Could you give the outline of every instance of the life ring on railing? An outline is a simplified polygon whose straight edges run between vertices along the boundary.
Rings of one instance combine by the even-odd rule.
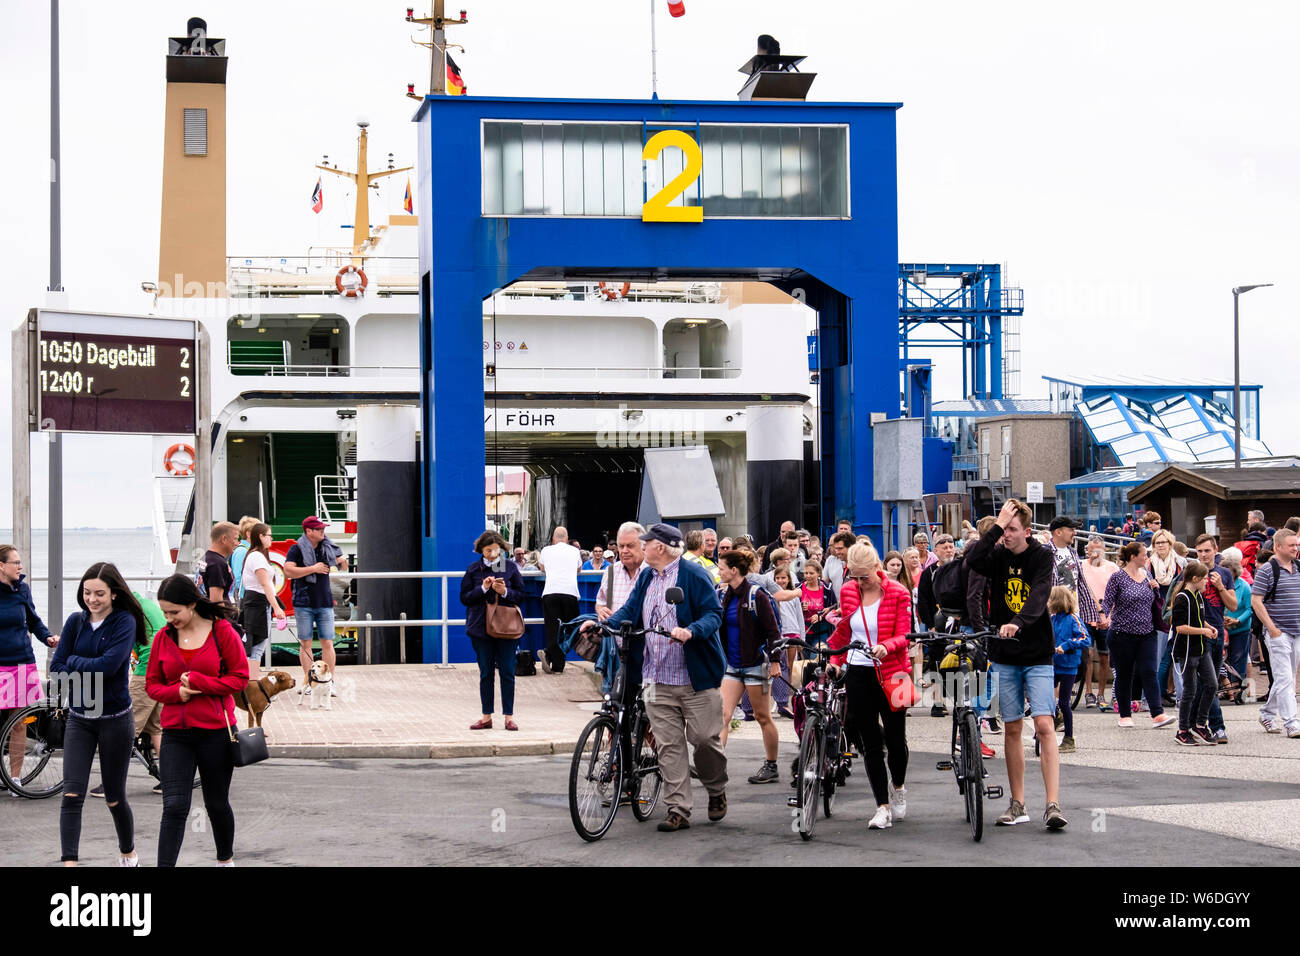
[[[338,293],[344,297],[358,297],[365,292],[368,282],[366,274],[363,269],[353,264],[350,264],[341,268],[336,275],[335,282]],[[348,281],[345,284],[345,277]]]
[[[630,282],[624,282],[620,288],[616,288],[602,281],[598,283],[598,288],[601,295],[607,300],[614,301],[626,297],[630,290]]]
[[[196,459],[195,449],[191,445],[184,443],[175,443],[166,450],[163,460],[163,464],[168,475],[182,477],[193,476]]]
[[[287,553],[296,542],[294,539],[275,542],[269,547],[268,552],[272,585],[276,588],[276,596],[288,616],[293,614],[292,589],[292,585],[284,569]]]

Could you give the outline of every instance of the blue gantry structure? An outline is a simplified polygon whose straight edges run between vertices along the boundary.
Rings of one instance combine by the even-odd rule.
[[[823,524],[842,514],[857,515],[865,532],[880,509],[872,494],[872,413],[896,417],[899,409],[896,103],[723,102],[449,97],[426,97],[418,111],[419,143],[421,446],[421,541],[426,570],[462,570],[482,529],[484,451],[481,322],[482,300],[518,280],[761,280],[794,294],[818,313],[818,376],[821,423],[820,495]],[[646,145],[666,130],[684,131],[699,149],[694,158],[675,146],[644,157]],[[646,221],[642,210],[657,196],[671,210],[701,210],[698,221]],[[441,588],[430,582],[425,589],[425,614],[439,616]],[[802,402],[806,396],[744,395],[739,402]],[[468,659],[468,642],[454,637],[451,659]],[[434,659],[435,641],[424,641],[426,659]]]

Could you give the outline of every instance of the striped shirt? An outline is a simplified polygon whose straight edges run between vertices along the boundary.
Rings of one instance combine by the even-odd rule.
[[[670,685],[689,685],[691,681],[685,661],[683,644],[675,640],[654,633],[646,635],[642,674],[643,682]],[[650,570],[651,578],[645,591],[642,606],[643,627],[655,627],[669,632],[678,626],[675,606],[666,602],[666,590],[676,585],[680,557],[674,560],[661,571]]]
[[[602,577],[600,587],[595,601],[597,605],[606,607],[611,611],[617,611],[626,601],[641,570],[641,564],[629,572],[622,562],[618,561],[613,564],[612,575],[608,572]],[[612,578],[613,592],[612,598],[607,593],[607,584]]]
[[[1053,544],[1054,556],[1053,578],[1052,582],[1053,586],[1064,586],[1076,594],[1080,616],[1086,624],[1096,624],[1099,614],[1095,601],[1086,581],[1081,581],[1083,574],[1078,556],[1071,548],[1057,547]]]
[[[1288,636],[1300,637],[1300,565],[1293,561],[1290,572],[1282,568],[1274,596],[1264,606],[1275,626]],[[1274,578],[1274,567],[1270,561],[1257,566],[1251,595],[1263,598],[1272,585]]]

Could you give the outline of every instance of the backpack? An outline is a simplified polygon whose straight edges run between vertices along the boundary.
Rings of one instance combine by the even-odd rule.
[[[1270,585],[1262,599],[1262,603],[1266,605],[1270,603],[1275,597],[1281,572],[1281,568],[1280,564],[1275,557],[1270,557],[1268,564],[1272,567],[1273,577]]]
[[[1242,540],[1233,545],[1238,548],[1242,554],[1242,567],[1253,577],[1255,573],[1257,564],[1257,557],[1260,546],[1260,542],[1255,540]]]
[[[936,605],[939,609],[963,618],[966,616],[967,574],[964,560],[955,558],[942,565],[936,566],[932,572],[932,589]]]
[[[747,597],[746,606],[750,614],[757,618],[757,594],[763,594],[777,619],[779,625],[779,616],[772,597],[760,586],[751,582]],[[719,603],[724,604],[728,589],[725,585],[716,588]]]
[[[1174,592],[1181,584],[1183,580],[1183,569],[1180,568],[1174,575],[1163,595],[1158,597],[1161,603],[1159,611],[1162,633],[1170,631],[1172,625],[1173,601]]]

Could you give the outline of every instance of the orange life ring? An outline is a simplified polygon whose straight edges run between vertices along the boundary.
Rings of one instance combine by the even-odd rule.
[[[630,290],[630,282],[624,282],[620,289],[608,285],[604,282],[598,282],[598,289],[605,299],[612,301],[626,297]]]
[[[340,269],[336,275],[335,282],[338,293],[345,297],[358,297],[365,292],[368,282],[366,274],[363,269],[353,264],[349,264]],[[344,278],[353,276],[358,277],[345,285]]]
[[[195,449],[191,445],[184,443],[175,443],[167,449],[164,455],[163,464],[168,474],[174,476],[193,476],[196,459]],[[182,456],[188,456],[187,463]]]

